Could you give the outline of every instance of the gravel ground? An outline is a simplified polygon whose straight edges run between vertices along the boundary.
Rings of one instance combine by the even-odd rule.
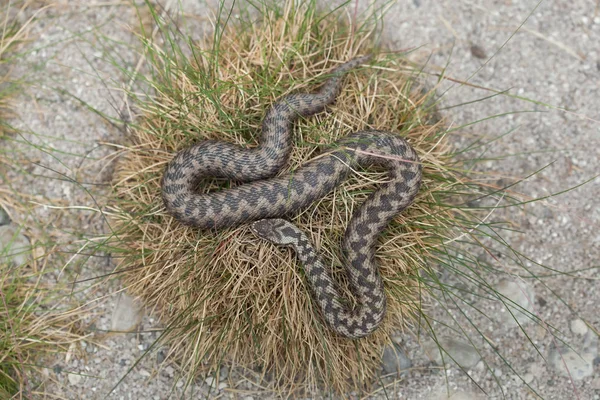
[[[416,48],[410,58],[422,63],[429,59],[430,71],[445,67],[447,77],[513,94],[442,111],[452,125],[458,126],[494,115],[504,115],[463,129],[454,138],[458,147],[481,137],[494,137],[514,129],[485,153],[490,160],[479,168],[495,175],[505,183],[551,165],[515,188],[531,198],[544,197],[577,185],[597,174],[600,145],[600,1],[542,2],[527,0],[452,1],[414,0],[394,2],[385,19],[383,42],[392,50]],[[477,300],[474,288],[465,300],[482,311],[432,308],[432,317],[441,322],[455,316],[457,327],[467,318],[481,327],[481,332],[509,362],[505,364],[488,346],[477,351],[462,336],[444,336],[444,344],[471,378],[455,367],[444,369],[429,368],[431,359],[438,357],[426,341],[420,346],[412,335],[399,339],[400,357],[404,379],[373,395],[377,398],[429,399],[526,398],[561,399],[600,399],[600,381],[597,337],[590,328],[598,329],[600,234],[600,179],[596,179],[577,189],[527,206],[524,211],[498,210],[491,219],[511,221],[514,231],[504,236],[522,256],[523,265],[541,273],[535,264],[540,262],[562,272],[587,270],[574,276],[547,273],[541,280],[526,280],[495,274],[488,277],[497,289],[540,318],[539,324],[517,317],[523,328],[516,327],[507,309],[497,302]],[[47,202],[96,207],[90,193],[100,204],[111,173],[111,148],[100,143],[123,141],[123,133],[83,106],[79,99],[115,118],[123,96],[102,82],[121,82],[119,70],[103,62],[98,32],[120,44],[122,63],[134,69],[139,57],[128,44],[136,43],[129,27],[136,24],[136,14],[128,2],[82,1],[61,2],[43,11],[31,34],[31,53],[17,67],[17,73],[28,74],[35,68],[36,87],[20,95],[15,126],[32,133],[23,136],[40,148],[10,143],[30,161],[28,178],[15,175],[14,186]],[[57,382],[48,389],[49,394],[82,399],[108,398],[127,399],[162,399],[181,392],[173,367],[164,365],[157,373],[161,355],[146,358],[111,392],[114,386],[158,335],[148,330],[157,326],[151,316],[143,317],[140,333],[103,336],[100,345],[87,344],[83,353],[48,361],[47,375]],[[70,232],[102,233],[105,228],[97,214],[78,210],[56,211],[44,206],[35,210],[38,220],[51,220],[57,241],[75,238]],[[94,296],[111,295],[89,320],[100,330],[109,330],[125,321],[135,321],[142,316],[139,307],[122,296],[116,286],[95,289]],[[222,372],[221,391],[212,390],[210,396],[241,398],[263,398],[235,370]],[[492,93],[446,81],[441,87],[445,107],[468,102]],[[87,277],[111,270],[110,259],[99,257],[87,261],[80,276]],[[498,269],[513,273],[522,271],[514,261],[497,255],[490,260]],[[197,386],[186,398],[198,398],[209,393],[210,380]],[[198,16],[206,15],[206,5],[195,2],[184,10]],[[547,325],[560,330],[565,344],[547,334]],[[440,268],[440,276],[450,284],[458,281]],[[529,109],[539,112],[505,114]],[[537,105],[514,96],[536,100]],[[27,225],[26,218],[12,218]],[[495,160],[510,153],[516,156]],[[521,29],[512,35],[531,13]]]

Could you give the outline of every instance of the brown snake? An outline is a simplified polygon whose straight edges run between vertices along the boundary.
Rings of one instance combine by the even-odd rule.
[[[349,70],[368,60],[371,56],[362,56],[345,63],[332,71],[332,75],[316,94],[289,94],[274,103],[264,118],[259,146],[248,149],[225,142],[206,140],[180,151],[167,166],[162,181],[162,197],[167,210],[179,221],[203,229],[231,227],[254,221],[250,228],[255,234],[274,243],[293,247],[302,263],[314,297],[331,329],[348,338],[358,338],[368,335],[378,327],[385,315],[386,301],[383,284],[374,259],[375,247],[378,237],[392,219],[412,202],[418,191],[421,180],[421,166],[415,152],[405,140],[393,133],[377,131],[364,131],[353,133],[336,142],[331,150],[293,172],[274,177],[285,164],[292,149],[292,123],[298,119],[321,111],[335,100],[344,74]],[[352,308],[340,295],[332,278],[307,237],[294,225],[278,217],[292,214],[328,194],[346,178],[354,168],[376,164],[387,169],[389,180],[372,193],[353,216],[345,233],[342,244],[346,270],[357,304]],[[232,188],[203,194],[196,192],[197,183],[205,177],[215,177],[247,182]]]

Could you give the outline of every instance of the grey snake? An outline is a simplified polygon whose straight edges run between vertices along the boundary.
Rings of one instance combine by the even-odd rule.
[[[249,149],[221,141],[206,140],[179,151],[166,167],[162,181],[162,198],[167,211],[182,223],[203,229],[219,229],[253,222],[250,229],[258,236],[276,244],[293,247],[302,264],[314,298],[330,328],[347,338],[360,338],[373,332],[383,320],[386,307],[386,294],[374,257],[377,238],[395,216],[411,204],[417,194],[421,181],[421,167],[416,152],[404,139],[393,133],[371,130],[352,133],[338,141],[325,153],[292,172],[276,176],[287,161],[293,146],[292,125],[297,119],[320,112],[337,97],[345,73],[368,60],[371,56],[362,56],[340,65],[331,72],[331,76],[316,93],[287,95],[275,102],[265,115],[258,147]],[[340,295],[330,274],[305,234],[291,223],[278,217],[291,215],[323,197],[344,181],[354,168],[375,165],[387,169],[388,180],[369,196],[352,217],[342,240],[342,250],[345,262],[345,268],[356,302],[354,307]],[[201,194],[196,189],[200,180],[209,177],[224,178],[244,183],[232,188]]]

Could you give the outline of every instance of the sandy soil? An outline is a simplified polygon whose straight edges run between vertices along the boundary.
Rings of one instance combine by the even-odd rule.
[[[415,49],[410,58],[422,63],[431,55],[428,66],[433,72],[447,65],[446,76],[512,94],[441,111],[454,127],[495,115],[500,117],[461,129],[453,139],[459,147],[481,137],[494,137],[514,130],[485,151],[488,161],[478,167],[508,183],[547,166],[544,170],[514,187],[530,198],[544,197],[578,185],[600,172],[600,1],[542,2],[527,0],[450,1],[414,0],[394,2],[385,18],[383,41],[391,50]],[[512,258],[480,253],[503,272],[523,273],[518,261],[540,275],[544,271],[534,264],[542,263],[560,272],[581,271],[569,276],[546,271],[541,279],[522,279],[490,273],[487,278],[497,287],[524,282],[532,311],[542,322],[525,324],[523,330],[502,322],[505,311],[496,302],[477,302],[477,287],[469,289],[465,301],[478,307],[482,312],[450,305],[448,313],[435,304],[430,314],[443,322],[454,316],[457,324],[472,332],[465,319],[473,321],[508,362],[504,363],[488,345],[481,348],[492,372],[480,361],[469,370],[473,380],[455,367],[445,372],[429,367],[429,359],[412,334],[401,342],[414,367],[386,391],[390,398],[437,399],[458,392],[451,398],[536,398],[536,394],[547,399],[600,399],[600,375],[598,371],[597,342],[589,329],[572,322],[579,318],[598,329],[600,234],[600,179],[574,190],[527,206],[523,211],[499,210],[489,218],[510,222],[514,231],[502,234],[519,254]],[[37,84],[19,96],[16,126],[29,133],[22,134],[29,144],[10,143],[28,164],[29,176],[14,175],[13,185],[23,192],[66,205],[104,206],[105,185],[111,177],[113,148],[103,143],[124,141],[124,133],[99,115],[90,112],[82,101],[111,117],[120,118],[123,96],[116,88],[126,83],[119,70],[103,61],[107,43],[119,51],[124,66],[135,68],[139,59],[130,27],[136,24],[135,11],[127,2],[65,1],[43,10],[31,33],[30,51],[16,71],[34,77]],[[46,372],[58,381],[48,392],[68,398],[104,398],[158,334],[146,333],[108,336],[100,346],[88,345],[85,355],[52,361]],[[180,391],[172,367],[155,374],[160,358],[146,357],[123,382],[115,388],[109,398],[130,399],[162,399]],[[38,220],[51,219],[56,239],[65,242],[77,237],[72,232],[102,235],[106,228],[98,214],[79,210],[60,211],[40,207],[35,211]],[[546,332],[547,325],[560,330],[571,347],[590,349],[592,370],[584,379],[563,376],[552,359],[558,341]],[[448,81],[440,88],[446,108],[493,94]],[[82,298],[113,294],[91,319],[97,329],[109,329],[119,288],[117,283],[93,293],[81,293]],[[94,257],[74,263],[84,278],[112,271],[109,257]],[[236,371],[230,371],[229,386],[218,395],[235,398],[258,397],[251,387],[235,386]],[[206,5],[183,1],[185,11],[205,21]],[[462,283],[440,266],[440,276],[449,283]],[[149,315],[143,319],[142,332],[157,325]],[[206,385],[198,385],[195,398],[207,393]],[[484,341],[477,334],[477,346]],[[385,398],[382,390],[374,396]]]

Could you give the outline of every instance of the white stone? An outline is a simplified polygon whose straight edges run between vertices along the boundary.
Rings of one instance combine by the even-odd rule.
[[[581,380],[593,375],[594,369],[593,362],[595,355],[590,353],[576,352],[569,349],[564,349],[558,350],[554,348],[550,351],[548,359],[550,364],[557,373],[563,376],[577,380]]]
[[[437,364],[442,366],[442,362],[450,363],[455,362],[464,368],[467,369],[474,367],[479,361],[482,358],[476,348],[469,343],[459,340],[451,338],[441,338],[439,341],[439,345],[433,342],[430,343],[424,346],[425,351],[432,360]]]
[[[585,335],[588,331],[588,327],[583,320],[579,319],[575,319],[570,322],[570,328],[572,332],[573,333],[579,335]]]
[[[203,381],[210,387],[214,387],[216,379],[213,377],[208,377]]]
[[[68,380],[71,385],[76,385],[80,384],[83,379],[83,378],[81,375],[77,374],[68,374]]]
[[[123,292],[121,292],[113,310],[111,328],[113,331],[122,332],[130,332],[134,330],[141,321],[143,314],[143,308],[141,304]]]
[[[535,295],[532,287],[523,281],[519,280],[511,280],[503,279],[496,287],[502,302],[502,307],[498,316],[501,323],[512,327],[529,323],[533,317],[534,307],[534,299]]]

